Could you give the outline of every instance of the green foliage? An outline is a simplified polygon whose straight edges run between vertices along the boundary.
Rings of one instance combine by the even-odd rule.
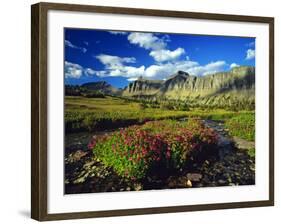
[[[229,111],[222,109],[214,109],[206,108],[202,109],[198,108],[190,108],[185,104],[179,101],[172,106],[167,106],[170,108],[159,108],[161,102],[156,100],[153,102],[148,103],[145,101],[134,101],[127,99],[107,96],[104,98],[89,98],[78,96],[65,96],[65,128],[66,132],[85,131],[90,131],[104,129],[110,129],[138,123],[142,123],[149,120],[178,119],[184,117],[218,120],[226,120],[239,115],[251,116],[254,112],[244,111],[235,112],[233,111]],[[174,110],[177,104],[180,110]],[[162,106],[166,103],[162,102]]]
[[[234,136],[236,136],[249,141],[254,141],[255,139],[255,114],[253,113],[246,113],[242,114],[238,114],[238,115],[233,117],[230,119],[226,120],[225,125],[229,130],[229,133]]]
[[[142,123],[148,120],[157,120],[173,118],[179,118],[187,116],[186,111],[177,111],[165,109],[147,107],[142,104],[129,101],[115,97],[111,97],[107,96],[104,98],[88,98],[82,97],[67,96],[65,99],[65,128],[66,132],[80,131],[83,130],[91,131],[97,129],[107,129],[124,126],[137,123]]]
[[[254,158],[255,156],[255,148],[250,148],[250,150],[249,148],[247,152],[250,157]]]
[[[83,126],[85,127],[90,131],[94,130],[95,126],[96,128],[97,120],[94,118],[96,117],[90,116],[85,116],[83,120]]]
[[[158,121],[147,122],[141,126],[133,126],[119,131],[107,136],[97,137],[93,138],[88,147],[93,149],[93,154],[107,166],[113,168],[120,176],[134,180],[143,178],[156,167],[161,167],[161,172],[166,172],[171,169],[173,170],[182,168],[188,161],[198,159],[200,153],[200,160],[201,160],[214,153],[217,142],[217,136],[213,130],[205,127],[197,120],[190,120],[186,122],[178,122],[172,120]]]
[[[87,88],[76,85],[65,85],[65,95],[68,96],[82,96],[90,98],[103,98],[106,96],[103,93],[97,90],[91,90]]]
[[[128,101],[145,103],[148,107],[159,108],[174,110],[190,110],[199,108],[204,110],[205,109],[222,109],[237,112],[243,110],[255,110],[255,99],[252,94],[246,93],[245,94],[242,90],[238,92],[225,93],[203,96],[198,95],[194,96],[186,96],[182,98],[177,99],[177,94],[173,96],[170,96],[170,98],[157,96],[158,97],[146,95],[148,96],[141,95],[143,96],[134,96],[128,99]]]

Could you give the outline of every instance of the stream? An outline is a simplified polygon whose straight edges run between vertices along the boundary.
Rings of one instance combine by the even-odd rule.
[[[130,183],[120,179],[111,169],[105,167],[98,161],[93,158],[87,148],[87,144],[93,135],[100,135],[109,134],[115,130],[101,131],[92,133],[86,132],[65,135],[65,169],[66,173],[65,188],[65,193],[86,193],[91,192],[122,191],[160,189],[175,188],[198,187],[224,186],[247,185],[255,184],[255,158],[250,157],[246,152],[245,148],[250,147],[254,147],[254,143],[245,141],[238,138],[229,136],[226,128],[225,130],[223,121],[203,120],[204,125],[215,130],[218,135],[218,141],[219,153],[218,157],[208,159],[202,164],[193,164],[187,169],[182,171],[174,176],[172,176],[165,180],[160,180],[156,178],[149,178],[142,183]],[[183,117],[181,120],[185,120]]]
[[[204,120],[202,120],[205,126],[214,130],[215,130],[218,136],[218,147],[220,148],[219,152],[219,156],[220,160],[224,160],[222,159],[233,150],[234,146],[234,142],[228,134],[228,132],[224,129],[222,121]]]

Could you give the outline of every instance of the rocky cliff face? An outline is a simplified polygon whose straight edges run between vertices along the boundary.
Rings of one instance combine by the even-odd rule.
[[[164,82],[165,81],[159,80],[147,80],[140,77],[139,79],[135,81],[130,83],[124,90],[123,92],[123,96],[132,96],[139,95],[137,96],[146,95],[156,95],[159,90]]]
[[[245,67],[238,67],[234,68],[228,72],[222,72],[201,77],[193,76],[183,71],[179,71],[164,81],[158,81],[139,79],[134,82],[130,83],[128,87],[123,92],[123,96],[150,96],[171,99],[201,98],[223,95],[234,95],[237,97],[245,97],[245,96],[254,98],[255,82],[255,67]]]

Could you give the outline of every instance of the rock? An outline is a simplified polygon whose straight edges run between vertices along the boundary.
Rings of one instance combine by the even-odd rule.
[[[187,180],[186,185],[189,189],[190,188],[192,187],[192,182],[189,180]]]
[[[235,143],[238,149],[244,150],[248,150],[254,148],[255,148],[255,142],[251,141],[249,141],[242,139],[238,137],[233,137]]]
[[[228,177],[227,180],[228,183],[231,183],[232,182],[232,178],[230,177]]]
[[[138,191],[142,189],[142,185],[139,183],[135,183],[134,186],[134,190]]]
[[[93,159],[92,161],[86,162],[83,167],[85,169],[87,169],[95,167],[96,166],[92,166],[96,163],[95,162]]]
[[[189,180],[193,182],[198,182],[202,179],[202,175],[198,173],[188,173],[186,176],[188,179]]]
[[[169,177],[167,181],[167,184],[169,188],[175,188],[177,186],[177,182],[176,181],[173,177]]]
[[[245,98],[249,103],[253,101],[255,96],[254,92],[255,84],[255,67],[241,66],[239,68],[235,68],[228,72],[221,72],[200,77],[181,71],[179,71],[169,77],[164,81],[154,80],[150,80],[140,77],[135,81],[130,83],[124,90],[122,94],[124,96],[150,96],[155,98],[159,97],[163,97],[171,99],[186,99],[187,95],[191,100],[204,105],[221,105],[233,100],[245,101]],[[224,91],[232,93],[225,97]],[[239,94],[235,93],[239,92]]]
[[[235,177],[236,176],[240,176],[239,172],[235,171],[237,172],[234,172]]]
[[[74,184],[77,184],[85,182],[86,178],[88,177],[88,173],[84,174],[86,175],[80,177],[73,181]]]
[[[203,182],[208,183],[210,182],[210,180],[207,175],[205,175],[202,180]]]
[[[88,154],[89,153],[82,150],[77,150],[76,152],[69,154],[69,155],[66,160],[71,163],[78,162],[76,161],[82,160],[80,159]]]
[[[255,168],[251,167],[250,166],[250,170],[253,172],[255,172]]]
[[[218,181],[219,186],[220,185],[226,185],[227,181],[220,179]]]
[[[143,94],[147,95],[156,93],[160,88],[163,83],[163,81],[150,80],[144,79],[141,76],[139,79],[133,82],[129,83],[129,84],[124,91],[123,94],[124,95],[128,96],[136,94]]]

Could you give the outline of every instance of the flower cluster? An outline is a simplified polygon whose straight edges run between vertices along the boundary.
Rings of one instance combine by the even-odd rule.
[[[174,168],[178,169],[185,165],[194,151],[199,151],[206,150],[217,143],[217,136],[213,130],[205,127],[197,120],[191,120],[187,122],[180,122],[169,120],[163,121],[150,121],[141,126],[137,126],[137,125],[126,128],[107,136],[99,137],[101,138],[94,137],[87,146],[92,149],[95,156],[101,160],[104,164],[113,168],[119,175],[132,179],[138,179],[143,178],[151,167],[156,164],[165,164],[166,168]]]

